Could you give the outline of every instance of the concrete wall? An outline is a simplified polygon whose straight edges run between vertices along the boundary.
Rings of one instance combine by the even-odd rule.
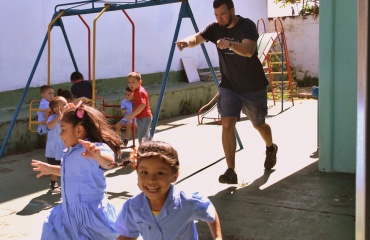
[[[0,92],[23,88],[26,84],[46,33],[48,25],[54,12],[54,7],[58,4],[73,2],[69,0],[40,1],[18,0],[16,1],[6,1],[2,3],[3,12],[0,16],[0,30],[1,34],[0,43]],[[180,8],[180,3],[126,10],[136,25],[136,53],[135,70],[144,73],[164,72],[166,67],[176,25]],[[97,64],[96,79],[126,76],[131,70],[131,25],[121,11],[103,13],[97,22]],[[51,34],[51,83],[58,83],[68,82],[70,74],[74,70],[60,27],[54,27]],[[76,15],[62,18],[66,31],[74,53],[79,70],[84,74],[86,79],[88,75],[87,54],[87,29]],[[259,18],[267,19],[267,0],[234,0],[237,14],[248,17],[255,21]],[[199,29],[203,28],[206,24],[215,19],[211,0],[189,0],[190,5]],[[170,70],[175,71],[183,69],[181,57],[194,57],[197,68],[206,68],[207,64],[200,47],[183,52],[175,51],[174,58]],[[40,86],[47,83],[47,47],[43,53],[30,87]],[[182,20],[179,38],[195,33],[189,18]],[[213,65],[218,67],[218,60],[216,50],[213,44],[209,43],[206,46]],[[92,30],[94,17],[98,14],[82,15]],[[97,2],[96,7],[102,7]]]
[[[356,117],[357,81],[357,2],[347,1],[328,0],[326,1],[321,1],[320,8],[320,80],[319,103],[319,154],[320,162],[319,166],[321,171],[354,173],[356,168]]]
[[[217,91],[216,85],[212,82],[197,82],[193,83],[182,83],[168,84],[166,90],[163,100],[159,116],[159,120],[195,113],[213,97]],[[41,136],[28,130],[29,108],[25,108],[20,111],[12,132],[9,138],[4,152],[2,156],[5,156],[10,154],[26,152],[36,148],[45,148],[45,136]],[[0,125],[0,143],[2,143],[10,126],[13,113],[4,111],[0,113],[1,118]],[[153,114],[156,107],[161,86],[157,85],[154,85],[146,88],[149,94],[151,107]],[[111,92],[110,94],[105,96],[106,104],[119,104],[124,95],[123,90],[121,91]],[[106,108],[105,111],[107,115],[121,116],[119,108]],[[115,83],[109,83],[109,81],[105,81],[100,84],[108,84],[112,87],[113,86],[119,87],[116,80]],[[102,102],[97,101],[97,106],[98,110],[102,108],[98,104]],[[36,114],[33,114],[34,121],[36,121]]]
[[[291,64],[297,71],[297,79],[302,80],[305,74],[312,77],[318,77],[319,75],[319,17],[315,18],[312,16],[295,16],[293,17],[284,17],[280,18],[284,27]],[[269,18],[268,25],[268,32],[273,32],[275,29],[275,22],[276,18]]]

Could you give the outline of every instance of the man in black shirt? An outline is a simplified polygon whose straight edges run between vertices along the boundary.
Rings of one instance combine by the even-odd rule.
[[[72,82],[71,91],[74,97],[74,98],[78,98],[85,97],[91,99],[92,99],[92,85],[90,81],[84,81],[84,79],[83,75],[79,72],[73,72],[70,77],[70,81]]]
[[[202,31],[177,42],[176,43],[180,51],[187,47],[194,47],[206,41],[210,41],[216,45],[219,58],[220,71],[222,76],[221,81],[218,87],[219,95],[217,106],[222,119],[222,143],[228,168],[224,174],[220,175],[219,179],[219,183],[234,184],[238,182],[235,170],[235,153],[236,149],[235,126],[240,117],[241,110],[246,115],[266,143],[266,157],[264,165],[266,170],[272,169],[276,163],[277,145],[273,143],[271,128],[265,121],[267,113],[267,87],[268,83],[262,65],[257,56],[257,47],[258,33],[255,24],[249,19],[236,15],[234,5],[232,0],[214,0],[213,5],[216,20],[205,27]]]

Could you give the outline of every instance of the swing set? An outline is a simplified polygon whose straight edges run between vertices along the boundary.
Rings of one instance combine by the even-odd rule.
[[[50,61],[50,57],[51,49],[50,45],[51,37],[51,31],[54,27],[59,26],[62,32],[64,38],[75,70],[78,71],[78,67],[63,24],[62,18],[69,16],[78,16],[87,28],[88,36],[88,75],[92,85],[92,105],[96,107],[97,96],[95,96],[96,90],[96,39],[97,31],[96,24],[98,20],[104,13],[114,11],[122,11],[132,24],[132,69],[134,72],[135,66],[135,25],[125,10],[130,9],[176,3],[181,3],[179,14],[172,42],[168,59],[156,108],[154,113],[150,131],[150,138],[153,138],[158,119],[163,98],[165,92],[176,43],[178,36],[181,24],[183,18],[190,18],[195,32],[199,32],[198,28],[191,10],[188,0],[135,0],[130,2],[106,1],[90,0],[56,5],[52,20],[49,24],[47,31],[29,77],[22,94],[0,150],[0,159],[4,151],[7,142],[11,133],[24,100],[43,52],[47,43],[48,55],[47,84],[50,85],[51,66]],[[97,14],[93,22],[93,29],[92,64],[90,53],[90,28],[82,16],[85,14],[93,14]],[[218,84],[217,77],[204,44],[200,44],[215,83]],[[236,138],[241,149],[244,149],[238,134],[236,130]],[[30,129],[32,129],[32,125],[39,123],[35,121],[30,121]],[[30,113],[37,111],[34,107],[30,106]],[[95,6],[98,3],[103,3],[104,7]],[[108,105],[103,102],[103,107],[113,107]]]

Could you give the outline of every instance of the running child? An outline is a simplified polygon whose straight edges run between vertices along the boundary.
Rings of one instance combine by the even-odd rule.
[[[32,160],[33,170],[39,172],[37,178],[46,175],[52,174],[61,176],[61,183],[62,203],[54,208],[45,222],[43,226],[42,235],[41,239],[116,239],[118,235],[113,228],[114,223],[116,219],[116,214],[114,206],[110,203],[105,194],[106,186],[106,180],[104,174],[104,170],[110,168],[115,159],[115,155],[119,156],[122,141],[111,127],[102,113],[95,109],[86,105],[82,105],[78,105],[65,111],[60,122],[61,130],[61,137],[66,145],[67,149],[62,158],[61,166],[55,166],[41,162],[42,161]]]
[[[199,220],[207,222],[214,239],[222,239],[221,229],[219,219],[215,208],[208,198],[203,197],[197,193],[187,194],[182,191],[177,189],[173,183],[176,181],[179,175],[179,164],[178,153],[170,144],[160,141],[146,141],[139,146],[136,158],[136,169],[138,176],[138,186],[142,192],[125,202],[114,226],[115,230],[121,235],[118,240],[131,239],[137,239],[140,235],[145,239],[160,239],[164,240],[183,239],[192,240],[199,238],[194,220]]]

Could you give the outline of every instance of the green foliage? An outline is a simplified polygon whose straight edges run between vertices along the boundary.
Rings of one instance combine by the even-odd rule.
[[[317,77],[313,77],[306,75],[305,75],[303,79],[304,80],[297,81],[297,87],[304,87],[319,86],[319,79]]]
[[[180,114],[183,115],[187,115],[197,112],[197,110],[192,101],[192,98],[189,98],[189,100],[184,100],[184,99],[180,101]]]
[[[299,13],[299,15],[305,16],[306,15],[313,15],[316,19],[319,14],[319,0],[274,0],[274,3],[279,4],[284,8],[288,4],[302,4],[302,9]]]

